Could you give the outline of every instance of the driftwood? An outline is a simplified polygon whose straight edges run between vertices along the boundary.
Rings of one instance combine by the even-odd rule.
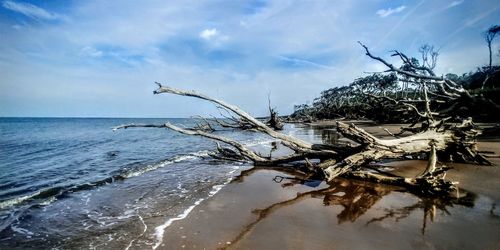
[[[316,176],[331,182],[339,176],[383,183],[400,186],[429,195],[445,195],[456,190],[455,183],[444,179],[447,167],[438,165],[438,159],[467,162],[488,165],[488,161],[477,152],[475,145],[475,138],[480,133],[475,127],[471,119],[466,119],[461,123],[449,123],[448,118],[436,119],[439,114],[431,110],[432,100],[430,96],[437,96],[448,100],[452,100],[468,94],[461,86],[447,79],[435,76],[431,69],[419,65],[416,72],[406,71],[395,67],[379,57],[372,55],[366,46],[362,45],[369,57],[382,63],[388,67],[388,71],[414,78],[420,83],[424,99],[419,101],[419,106],[409,101],[400,102],[402,105],[412,109],[421,120],[420,127],[413,128],[414,134],[404,137],[399,136],[393,139],[379,139],[353,124],[337,121],[337,130],[345,137],[353,141],[349,144],[333,145],[314,144],[272,129],[273,124],[267,124],[253,117],[238,107],[196,92],[177,89],[157,83],[158,87],[153,94],[172,94],[203,99],[216,105],[228,115],[230,123],[215,119],[215,123],[210,124],[209,120],[203,119],[206,124],[191,128],[181,128],[169,123],[156,125],[146,124],[132,124],[117,126],[114,130],[135,127],[167,128],[186,135],[200,136],[217,141],[232,148],[225,148],[217,144],[217,152],[211,155],[217,158],[225,160],[248,161],[257,166],[287,167]],[[290,155],[276,158],[261,155],[240,142],[212,133],[215,126],[247,129],[266,134],[294,152]],[[372,162],[384,159],[397,159],[410,155],[420,155],[428,154],[429,162],[422,174],[413,178],[405,178],[380,171],[375,172],[363,167]],[[395,52],[402,60],[407,60],[403,53]],[[272,120],[273,111],[269,105]]]
[[[415,189],[420,189],[424,192],[433,193],[445,193],[453,190],[454,183],[446,181],[442,177],[446,168],[436,166],[437,162],[437,152],[449,152],[450,156],[456,156],[458,160],[487,164],[487,161],[476,153],[473,138],[478,132],[474,130],[469,119],[461,124],[452,126],[448,128],[434,128],[409,136],[400,138],[383,140],[375,137],[353,124],[348,124],[341,122],[337,122],[337,128],[340,133],[359,145],[344,145],[342,150],[335,150],[335,145],[312,144],[291,136],[283,134],[272,129],[243,111],[236,107],[192,91],[184,91],[160,85],[159,89],[155,91],[156,94],[167,93],[190,96],[207,100],[227,108],[243,118],[252,125],[254,130],[264,133],[278,140],[284,145],[292,149],[295,153],[288,156],[273,158],[263,156],[237,141],[199,129],[181,128],[169,123],[157,125],[147,124],[131,124],[118,126],[113,130],[135,127],[167,128],[188,135],[201,136],[223,143],[232,147],[237,150],[224,149],[218,145],[218,150],[223,155],[223,159],[234,160],[246,160],[260,166],[275,166],[300,161],[308,161],[312,159],[322,159],[319,164],[311,164],[310,171],[316,173],[323,173],[326,180],[330,181],[340,175],[384,183],[403,186]],[[373,173],[360,170],[361,167],[373,161],[389,158],[399,158],[406,155],[412,155],[430,152],[430,158],[429,165],[422,175],[415,178],[396,177],[379,173]]]
[[[268,97],[268,101],[269,115],[270,113],[269,119],[266,124],[275,130],[283,130],[284,126],[280,118],[274,108],[271,107],[271,103],[269,95]]]

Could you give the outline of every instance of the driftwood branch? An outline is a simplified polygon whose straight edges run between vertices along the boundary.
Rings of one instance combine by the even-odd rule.
[[[217,135],[207,132],[201,130],[187,129],[181,128],[169,123],[159,125],[147,124],[135,124],[121,125],[112,129],[115,131],[119,129],[124,129],[132,127],[160,128],[167,128],[180,133],[187,135],[193,135],[205,137],[211,139],[225,143],[232,146],[238,150],[241,154],[250,160],[256,162],[262,161],[266,161],[266,159],[258,155],[254,152],[242,144],[238,142],[222,136]]]
[[[363,47],[365,51],[367,56],[373,59],[382,63],[388,68],[388,72],[394,72],[407,77],[424,81],[435,86],[440,91],[440,95],[449,99],[458,99],[461,95],[471,96],[469,92],[460,85],[449,79],[443,77],[439,77],[435,75],[433,71],[426,67],[420,67],[415,65],[404,55],[398,52],[394,55],[398,55],[402,60],[404,62],[408,64],[412,67],[417,70],[423,71],[429,74],[421,74],[414,72],[401,69],[396,67],[380,57],[373,55],[370,51],[367,46],[358,41],[359,44]]]
[[[302,148],[311,148],[312,144],[303,140],[280,133],[275,131],[262,122],[258,120],[236,106],[229,104],[217,99],[212,98],[194,91],[188,91],[177,89],[170,87],[164,86],[157,82],[155,83],[160,87],[154,91],[154,94],[166,93],[184,96],[188,96],[197,98],[205,100],[219,105],[224,108],[233,112],[240,117],[245,120],[254,125],[256,130],[265,133],[274,138],[289,142],[290,143]]]

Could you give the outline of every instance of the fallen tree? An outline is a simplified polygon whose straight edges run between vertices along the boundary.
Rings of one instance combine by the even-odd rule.
[[[448,118],[437,119],[439,114],[431,110],[432,100],[429,95],[452,99],[468,93],[459,85],[448,79],[435,76],[432,71],[424,66],[418,66],[417,71],[406,71],[395,67],[384,60],[371,54],[367,47],[362,45],[368,56],[386,65],[390,72],[410,77],[419,84],[424,98],[417,103],[393,100],[413,111],[420,122],[415,126],[402,130],[412,132],[412,135],[390,139],[379,139],[353,124],[337,122],[337,130],[345,137],[351,140],[351,143],[339,145],[331,144],[314,144],[277,131],[265,123],[253,117],[238,107],[200,93],[173,88],[157,83],[158,87],[153,94],[172,94],[197,98],[213,103],[230,115],[234,126],[229,126],[223,121],[218,119],[204,120],[205,125],[192,128],[182,128],[169,123],[161,124],[128,124],[115,127],[114,130],[135,127],[167,128],[183,134],[203,137],[217,141],[217,157],[225,160],[248,161],[257,166],[285,167],[328,181],[332,181],[339,176],[402,186],[415,192],[430,195],[446,195],[456,190],[455,182],[445,180],[446,166],[438,166],[438,158],[449,161],[466,162],[488,165],[488,161],[477,152],[475,138],[480,133],[475,127],[471,119],[466,119],[459,123],[451,123]],[[216,126],[244,129],[266,134],[294,152],[289,155],[278,157],[264,156],[235,140],[213,133]],[[404,178],[366,166],[370,163],[384,159],[400,159],[406,156],[414,156],[428,153],[429,164],[421,174],[413,178]],[[405,56],[400,53],[400,57],[405,61]],[[220,142],[230,147],[219,146]],[[423,74],[418,72],[428,72]]]

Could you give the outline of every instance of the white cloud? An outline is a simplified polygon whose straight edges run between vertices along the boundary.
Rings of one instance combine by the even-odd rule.
[[[394,9],[390,8],[386,9],[380,9],[375,13],[378,15],[383,18],[384,18],[393,14],[401,12],[406,9],[406,6],[402,5]]]
[[[182,109],[154,109],[159,106],[176,106],[185,99],[153,98],[150,93],[154,88],[153,81],[164,81],[177,87],[198,90],[235,104],[257,115],[264,115],[267,111],[267,93],[273,93],[273,103],[283,115],[291,111],[294,104],[302,103],[315,97],[324,89],[348,83],[366,71],[381,71],[385,68],[364,55],[364,50],[355,42],[359,40],[369,46],[373,53],[390,60],[387,50],[398,49],[413,57],[422,43],[429,43],[443,48],[437,71],[445,73],[452,68],[454,73],[466,72],[487,61],[487,51],[470,51],[461,49],[474,45],[485,46],[480,36],[482,28],[494,22],[498,4],[492,1],[474,5],[474,9],[428,15],[431,10],[441,10],[451,2],[426,1],[399,7],[395,5],[390,9],[376,1],[368,4],[361,0],[318,1],[290,2],[278,0],[266,2],[264,7],[253,13],[241,12],[240,4],[220,4],[214,1],[195,1],[188,5],[174,1],[166,6],[163,0],[135,1],[123,1],[118,9],[113,1],[88,0],[73,2],[63,9],[67,21],[55,24],[50,22],[40,25],[37,21],[6,17],[0,24],[2,39],[0,46],[0,72],[7,72],[0,80],[0,115],[40,115],[147,116],[164,116],[181,117],[206,113],[188,99]],[[20,85],[33,90],[37,82],[75,88],[74,92],[51,98],[52,92],[46,92],[46,99],[41,100],[42,90],[31,93],[30,98],[39,96],[37,103],[17,94]],[[27,13],[36,20],[50,20],[58,17],[56,9],[45,8],[37,16],[27,11],[15,13]],[[50,106],[55,100],[66,105],[53,105],[67,107],[67,113],[55,113]],[[7,97],[18,103],[25,103],[26,109],[16,109],[15,103],[3,104]],[[380,18],[404,11],[396,22]],[[0,0],[0,8],[20,3],[15,0]],[[443,36],[443,27],[461,39],[453,39]],[[99,104],[107,109],[88,107],[88,103]],[[76,95],[86,99],[80,103],[72,101]],[[459,10],[470,7],[463,4],[453,8]],[[45,113],[28,113],[37,108]],[[197,39],[205,43],[185,43]],[[44,66],[34,73],[33,68],[38,65]],[[1,112],[7,107],[11,108],[11,113]],[[472,27],[466,26],[467,18],[474,18],[469,21]],[[374,16],[377,9],[387,9]],[[97,96],[100,102],[88,101]],[[48,78],[37,79],[42,74]],[[103,113],[87,114],[94,111]]]
[[[201,32],[200,32],[199,36],[204,39],[206,40],[210,40],[216,36],[218,35],[218,33],[217,29],[213,28],[214,29],[206,29]]]
[[[323,64],[321,64],[314,62],[308,60],[290,57],[283,56],[279,56],[280,59],[294,64],[301,65],[310,66],[318,68],[327,69],[332,69],[334,68]]]
[[[101,57],[103,54],[103,52],[92,47],[88,46],[85,46],[87,47],[83,47],[80,51],[80,55],[82,56],[95,57]]]
[[[474,66],[478,66],[485,65],[488,61],[488,54],[486,46],[482,44],[474,44],[474,45],[463,47],[459,50],[449,49],[446,50],[446,53],[440,53],[435,71],[439,74],[454,73],[460,75],[464,73],[469,72],[476,70]],[[493,63],[499,63],[499,60],[495,60],[495,57]],[[467,60],[463,60],[466,56]]]
[[[5,8],[22,14],[35,19],[39,19],[54,20],[59,19],[62,17],[60,15],[46,11],[45,9],[38,7],[32,4],[20,2],[6,1],[4,1],[2,5]]]
[[[199,33],[199,37],[207,41],[209,41],[211,46],[213,46],[217,47],[229,40],[229,37],[225,35],[224,35],[215,28],[211,28],[213,29],[206,29],[202,31]]]
[[[446,8],[446,9],[454,7],[460,5],[465,1],[463,0],[458,0],[451,2]]]
[[[465,25],[470,27],[475,25],[479,22],[497,11],[500,7],[500,5],[498,5],[494,8],[492,8],[488,10],[478,14],[478,15],[471,17],[466,20],[465,21]]]

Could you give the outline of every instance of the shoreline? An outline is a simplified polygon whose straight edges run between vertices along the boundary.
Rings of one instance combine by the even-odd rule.
[[[238,169],[235,169],[228,173],[230,176],[227,181],[219,185],[213,186],[207,197],[201,198],[195,201],[193,205],[184,210],[182,213],[175,217],[167,219],[164,223],[156,227],[155,228],[155,238],[156,242],[152,249],[155,249],[162,245],[165,232],[165,229],[169,227],[173,223],[184,219],[199,205],[204,201],[211,198],[215,195],[226,186],[231,183],[233,179],[232,174]],[[131,241],[126,249],[129,249],[132,245],[133,241]]]

